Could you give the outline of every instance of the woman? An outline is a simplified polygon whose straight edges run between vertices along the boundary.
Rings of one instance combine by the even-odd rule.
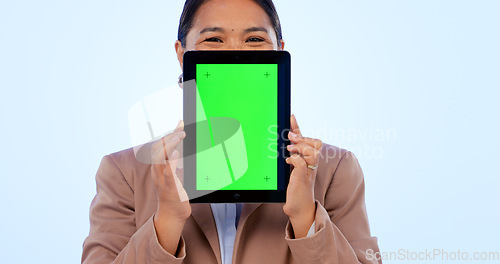
[[[285,161],[293,166],[287,191],[286,204],[245,204],[242,208],[235,205],[212,206],[207,204],[189,204],[186,193],[182,187],[182,170],[177,169],[179,154],[176,148],[185,136],[182,120],[175,131],[154,143],[153,159],[162,160],[151,166],[136,161],[132,148],[104,156],[96,176],[97,192],[90,209],[91,226],[89,235],[83,245],[82,263],[359,263],[377,263],[372,256],[379,251],[376,238],[370,235],[364,200],[364,178],[356,158],[351,152],[323,143],[318,139],[303,137],[293,114],[291,120],[292,132],[289,137],[293,144],[287,149],[293,154]],[[187,0],[180,20],[178,40],[174,43],[181,69],[184,52],[188,50],[215,50],[219,49],[252,50],[275,50],[284,48],[279,19],[271,0]],[[232,209],[233,215],[227,218],[227,211]]]

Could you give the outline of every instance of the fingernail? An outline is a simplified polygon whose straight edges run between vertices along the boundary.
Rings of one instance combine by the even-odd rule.
[[[298,135],[294,134],[296,133],[290,132],[289,133],[291,137],[295,137]]]

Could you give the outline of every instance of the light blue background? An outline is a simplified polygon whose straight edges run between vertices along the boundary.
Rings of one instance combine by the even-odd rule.
[[[500,36],[500,1],[394,1],[279,1],[275,2],[281,17],[286,48],[292,55],[292,107],[305,136],[317,136],[327,143],[354,150],[365,173],[367,207],[372,235],[377,236],[382,251],[439,249],[469,251],[500,251],[499,160]],[[131,147],[127,115],[130,108],[140,99],[161,89],[175,85],[180,69],[173,48],[183,1],[21,1],[0,2],[0,53],[1,125],[0,184],[1,218],[0,263],[76,263],[80,261],[82,244],[89,230],[88,209],[95,192],[95,174],[103,155]],[[381,132],[390,135],[380,138],[372,136]]]

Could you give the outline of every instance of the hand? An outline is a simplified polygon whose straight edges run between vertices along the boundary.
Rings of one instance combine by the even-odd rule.
[[[175,130],[154,143],[152,146],[152,174],[157,193],[158,201],[158,213],[164,212],[180,221],[186,220],[191,215],[191,209],[186,191],[183,187],[183,169],[177,169],[177,165],[182,162],[179,152],[178,147],[182,148],[181,141],[186,135],[183,129],[183,122],[181,120]]]
[[[289,186],[288,184],[286,202],[283,208],[284,212],[288,215],[291,223],[294,230],[295,238],[305,237],[315,218],[315,212],[316,208],[315,203],[314,192],[315,178],[317,173],[317,169],[308,168],[308,165],[314,166],[318,164],[322,145],[322,141],[318,139],[303,137],[298,126],[295,116],[291,115],[291,131],[288,136],[292,143],[286,148],[293,154],[285,160],[287,163],[292,165],[293,168],[290,177]]]
[[[152,175],[158,199],[158,207],[153,219],[159,242],[165,250],[174,255],[177,250],[180,237],[186,220],[191,214],[191,208],[187,194],[183,186],[183,169],[177,169],[177,165],[182,163],[182,158],[178,149],[179,146],[182,152],[182,145],[181,141],[186,135],[183,129],[182,119],[175,130],[154,143],[152,146]]]

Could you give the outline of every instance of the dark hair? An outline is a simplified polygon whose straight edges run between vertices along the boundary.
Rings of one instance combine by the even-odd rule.
[[[186,37],[189,31],[192,27],[193,21],[196,13],[201,6],[209,0],[186,0],[182,14],[180,18],[179,26],[178,31],[178,40],[181,41],[182,46],[185,47],[186,45]],[[277,38],[278,42],[278,46],[281,46],[280,41],[282,38],[282,34],[280,21],[275,7],[272,0],[252,0],[256,3],[266,12],[270,20],[273,25]]]

